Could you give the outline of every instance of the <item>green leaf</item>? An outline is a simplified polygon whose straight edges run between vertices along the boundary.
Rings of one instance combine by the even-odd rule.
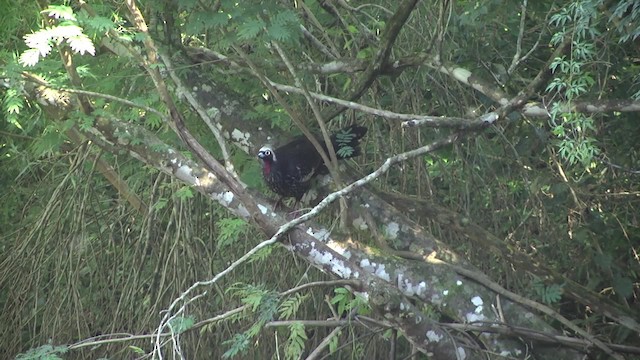
[[[616,276],[613,280],[613,287],[616,293],[625,298],[630,298],[633,294],[633,282],[630,278],[623,276]]]
[[[171,330],[173,334],[180,334],[194,326],[195,320],[191,315],[187,317],[178,317],[174,318],[169,321],[168,325]]]
[[[547,304],[552,304],[557,303],[561,299],[563,292],[563,286],[556,284],[547,285],[542,282],[541,279],[536,278],[532,283],[532,287],[534,291],[539,297],[541,301]]]
[[[249,293],[244,297],[241,300],[241,302],[247,305],[251,306],[251,309],[254,313],[258,308],[262,300],[263,296],[265,295],[265,291],[263,290],[261,291],[257,291]]]
[[[339,338],[342,332],[342,330],[338,330],[330,340],[329,345],[330,354],[331,354],[335,353],[338,348],[339,342]],[[391,331],[391,329],[388,330]]]
[[[352,156],[355,151],[355,150],[353,147],[344,145],[338,148],[336,154],[340,157],[346,158]]]
[[[139,355],[144,355],[147,353],[141,348],[136,346],[130,345],[129,344],[129,349],[130,349],[135,353]]]
[[[221,249],[236,243],[239,239],[248,229],[248,225],[246,221],[240,218],[223,218],[216,222],[216,225],[219,229],[216,246],[217,249]]]
[[[299,27],[299,20],[295,12],[288,10],[284,10],[276,13],[271,19],[270,23],[267,27],[267,33],[270,38],[282,42],[290,42],[297,39],[300,32]]]
[[[38,157],[43,157],[52,155],[57,152],[58,152],[61,146],[64,142],[66,138],[64,134],[60,132],[56,126],[48,126],[45,130],[42,136],[36,139],[32,144],[34,154]]]
[[[194,194],[192,188],[188,186],[183,186],[175,192],[175,196],[181,200],[185,200],[190,199],[194,197]]]
[[[47,14],[51,17],[56,19],[71,20],[76,20],[75,16],[71,7],[62,5],[48,5],[50,6],[46,9],[41,12]]]
[[[300,322],[296,322],[289,326],[290,334],[287,341],[285,348],[285,359],[290,360],[299,359],[305,347],[305,341],[308,340],[305,329],[304,325]]]
[[[219,11],[220,12],[213,13],[209,11],[197,11],[191,13],[185,29],[188,35],[197,35],[204,32],[227,25],[230,20],[230,15],[227,13]]]
[[[260,19],[252,19],[242,24],[238,27],[238,37],[242,40],[246,40],[253,39],[258,36],[258,34],[262,31],[266,24]]]
[[[300,306],[308,297],[308,295],[300,295],[298,292],[297,294],[287,299],[280,304],[279,309],[280,316],[285,319],[289,319],[292,316],[297,313]]]
[[[352,295],[345,287],[335,288],[334,291],[335,295],[330,301],[331,304],[337,304],[337,313],[341,315],[345,313],[345,311],[349,308],[349,304],[352,299]]]
[[[57,354],[63,354],[68,351],[68,347],[63,345],[64,346],[55,346],[48,344],[35,348],[31,349],[25,353],[17,355],[15,359],[26,360],[63,360]]]
[[[224,345],[231,345],[230,349],[225,352],[222,357],[226,359],[233,357],[247,350],[249,346],[249,337],[243,333],[244,334],[235,334],[232,339],[223,342]]]
[[[86,25],[88,28],[92,29],[97,32],[105,33],[110,30],[115,29],[116,27],[115,23],[109,18],[101,16],[94,16],[90,17],[87,17],[82,23]]]

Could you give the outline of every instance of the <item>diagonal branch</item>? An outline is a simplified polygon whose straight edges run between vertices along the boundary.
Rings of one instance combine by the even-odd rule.
[[[214,122],[207,113],[206,111],[195,98],[191,92],[186,89],[181,80],[176,74],[172,65],[170,58],[164,54],[159,55],[167,68],[169,75],[176,85],[178,87],[177,92],[183,95],[192,108],[196,110],[201,119],[207,124],[211,132],[212,132],[221,151],[226,170],[233,175],[236,180],[240,181],[239,177],[235,171],[230,154],[227,148],[226,141],[221,132],[216,125],[218,125],[217,121]]]
[[[419,1],[420,0],[406,0],[401,3],[396,11],[389,20],[382,35],[381,44],[373,60],[357,83],[353,87],[346,98],[352,101],[359,99],[370,86],[385,67],[388,62],[393,46],[400,32]],[[323,119],[331,119],[345,110],[344,106],[337,109],[332,109],[329,114],[323,114]]]

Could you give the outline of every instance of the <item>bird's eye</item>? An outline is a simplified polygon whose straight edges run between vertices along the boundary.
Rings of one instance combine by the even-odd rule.
[[[271,156],[271,151],[270,150],[266,150],[265,152],[264,150],[264,154],[267,156]]]

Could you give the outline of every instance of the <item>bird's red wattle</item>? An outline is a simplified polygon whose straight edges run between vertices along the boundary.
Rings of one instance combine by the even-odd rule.
[[[271,164],[267,161],[265,161],[263,165],[263,174],[264,176],[268,176],[270,174],[271,170]]]

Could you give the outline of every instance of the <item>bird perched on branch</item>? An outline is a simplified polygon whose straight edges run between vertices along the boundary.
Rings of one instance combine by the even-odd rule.
[[[269,188],[280,196],[276,208],[284,198],[291,197],[295,198],[296,202],[294,206],[298,204],[310,187],[310,182],[315,175],[327,173],[327,169],[320,155],[310,141],[304,136],[299,136],[288,143],[277,148],[267,145],[262,147],[257,155],[262,164],[264,178]],[[359,141],[367,133],[367,127],[352,125],[333,134],[330,138],[338,160],[354,157],[360,155]],[[326,143],[320,141],[324,151],[327,152]]]

